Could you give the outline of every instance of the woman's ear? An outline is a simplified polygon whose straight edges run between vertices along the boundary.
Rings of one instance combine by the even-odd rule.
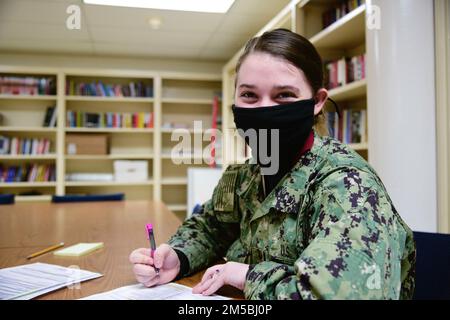
[[[322,88],[318,90],[314,98],[315,100],[315,102],[314,115],[318,115],[322,110],[328,98],[328,91],[324,88]]]

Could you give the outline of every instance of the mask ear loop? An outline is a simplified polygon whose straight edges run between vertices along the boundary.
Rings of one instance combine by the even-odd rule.
[[[339,118],[341,118],[341,114],[340,109],[337,103],[332,99],[328,97],[328,101],[329,99],[333,104],[334,105]]]

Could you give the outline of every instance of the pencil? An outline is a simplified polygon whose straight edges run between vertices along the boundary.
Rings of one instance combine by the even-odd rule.
[[[26,259],[30,259],[41,255],[64,246],[64,242],[60,242],[62,243],[57,244],[42,250],[32,254],[26,257],[28,258]]]

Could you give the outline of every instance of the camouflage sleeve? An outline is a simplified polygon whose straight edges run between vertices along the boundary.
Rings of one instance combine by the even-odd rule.
[[[401,282],[401,262],[404,250],[406,231],[399,221],[383,186],[374,174],[351,168],[342,168],[332,172],[319,183],[319,187],[311,194],[309,212],[299,214],[307,214],[306,223],[304,230],[308,245],[291,267],[273,262],[264,262],[253,266],[248,273],[244,291],[246,297],[254,299],[394,299],[400,298]]]
[[[193,215],[182,224],[177,231],[168,242],[173,248],[179,250],[186,256],[189,263],[189,274],[205,268],[224,256],[228,248],[239,237],[239,226],[240,218],[236,203],[235,188],[238,171],[233,167],[229,167],[222,176],[218,184],[214,189],[212,198],[203,204],[201,213]]]

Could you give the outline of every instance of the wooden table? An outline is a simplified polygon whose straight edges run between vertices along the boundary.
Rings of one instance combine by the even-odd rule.
[[[65,288],[39,297],[39,299],[77,299],[123,286],[137,283],[132,272],[132,267],[128,259],[132,250],[141,247],[148,247],[148,241],[145,234],[145,223],[153,223],[155,230],[155,238],[158,244],[167,241],[182,222],[163,203],[150,201],[125,201],[117,202],[67,203],[62,204],[42,203],[20,203],[0,206],[0,268],[9,267],[37,262],[41,262],[66,266],[76,265],[83,269],[103,274],[103,277],[81,283],[79,290]],[[104,248],[82,257],[57,257],[51,252],[30,260],[25,259],[30,254],[60,242],[64,242],[66,246],[82,242],[104,242]],[[218,291],[219,294],[235,298],[242,298],[242,293],[234,288],[227,286]],[[191,276],[177,282],[191,287],[200,281],[203,271]]]

